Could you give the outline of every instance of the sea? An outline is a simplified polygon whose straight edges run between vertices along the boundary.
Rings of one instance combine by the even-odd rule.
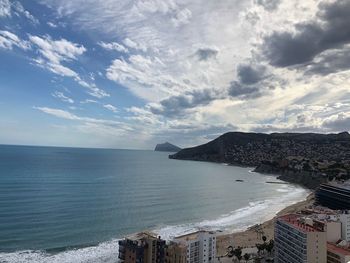
[[[270,184],[266,181],[280,181],[274,176],[252,172],[253,168],[236,167],[225,164],[167,159],[170,153],[141,150],[126,150],[17,146],[1,145],[0,150],[0,263],[7,263],[59,263],[107,263],[118,262],[118,240],[130,234],[144,230],[152,231],[166,239],[200,229],[227,231],[238,231],[272,218],[279,211],[285,207],[306,198],[308,191],[298,186],[286,184]]]

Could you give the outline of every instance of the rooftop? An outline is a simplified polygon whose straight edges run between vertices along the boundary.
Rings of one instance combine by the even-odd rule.
[[[325,232],[321,230],[317,228],[316,228],[312,225],[307,223],[307,219],[309,219],[310,218],[306,218],[301,215],[295,214],[287,214],[289,215],[285,215],[278,218],[278,220],[282,221],[292,226],[300,231],[305,233],[308,232]]]
[[[199,234],[204,233],[212,234],[212,235],[216,233],[214,231],[198,230],[198,231],[191,233],[175,237],[174,239],[177,240],[184,240],[188,241],[189,240],[194,240],[198,238]]]
[[[334,253],[343,255],[348,256],[350,256],[350,250],[342,247],[340,247],[334,244],[328,243],[327,244],[327,251],[330,251]]]
[[[138,240],[147,238],[148,239],[156,239],[158,238],[156,234],[152,232],[145,231],[143,232],[137,233],[127,236],[126,238],[130,240],[136,241]]]

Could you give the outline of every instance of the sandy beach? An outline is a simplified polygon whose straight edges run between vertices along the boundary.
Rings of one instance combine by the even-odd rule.
[[[262,243],[261,236],[264,235],[266,236],[268,241],[274,237],[274,222],[276,217],[287,214],[291,213],[295,213],[304,209],[308,207],[313,204],[314,200],[314,194],[312,193],[303,201],[299,202],[287,207],[279,212],[277,214],[274,218],[263,223],[258,227],[257,225],[249,228],[246,231],[228,234],[217,237],[217,255],[222,256],[226,254],[226,250],[228,246],[236,247],[240,246],[243,248],[255,247],[255,244]],[[258,228],[261,234],[256,233]]]

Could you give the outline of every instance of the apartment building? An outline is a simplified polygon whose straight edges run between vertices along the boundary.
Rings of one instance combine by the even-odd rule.
[[[348,241],[349,243],[350,239],[350,214],[348,210],[344,211],[342,211],[339,215],[339,219],[342,225],[341,230],[342,235],[342,239]]]
[[[315,192],[316,204],[324,206],[335,210],[339,210],[350,209],[350,185],[348,184],[341,184],[343,185],[335,184],[321,184],[317,191]]]
[[[185,244],[178,243],[171,241],[167,246],[166,250],[165,263],[187,263],[187,245]]]
[[[165,252],[166,242],[159,237],[152,233],[148,232],[143,232],[128,237],[123,240],[119,241],[119,262],[126,263],[165,263]]]
[[[296,214],[290,214],[277,218],[275,225],[275,262],[280,263],[327,263],[327,234],[324,228],[313,223],[313,220],[306,218]]]
[[[327,246],[327,263],[349,263],[350,261],[350,250],[342,247],[335,244],[328,243]]]
[[[171,250],[167,250],[168,255],[167,259],[172,261],[167,261],[167,263],[181,263],[185,262],[190,263],[211,263],[215,262],[216,254],[216,233],[214,232],[201,230],[196,232],[174,238]],[[176,257],[176,261],[174,261]]]

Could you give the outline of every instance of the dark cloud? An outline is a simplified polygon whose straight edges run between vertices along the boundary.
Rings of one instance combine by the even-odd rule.
[[[261,90],[265,88],[265,84],[260,83],[267,78],[267,70],[265,66],[252,63],[250,64],[240,64],[237,68],[237,81],[231,81],[229,89],[229,95],[233,97],[245,97],[249,98],[258,97],[262,95]]]
[[[281,1],[279,0],[256,0],[255,3],[259,5],[265,7],[263,8],[269,11],[272,11],[277,9],[279,4],[280,4]]]
[[[350,1],[346,0],[340,0],[332,2],[324,2],[319,5],[319,10],[316,15],[315,20],[295,25],[295,32],[275,32],[265,38],[262,48],[263,53],[271,65],[279,67],[285,67],[311,63],[316,56],[327,50],[334,49],[342,49],[346,43],[350,43]]]
[[[327,120],[324,122],[322,126],[327,129],[334,131],[342,132],[343,131],[350,131],[350,117],[348,116],[344,113],[339,113],[336,118],[332,120]]]
[[[172,96],[161,101],[159,107],[153,106],[150,107],[151,112],[155,114],[162,115],[169,117],[178,116],[183,115],[187,109],[195,108],[195,107],[208,104],[212,101],[219,98],[218,94],[212,90],[206,89],[205,90],[195,91],[185,94],[176,96]]]
[[[195,56],[201,61],[205,61],[209,59],[214,58],[217,56],[218,52],[218,50],[209,48],[200,48],[195,52]]]
[[[252,98],[261,96],[261,94],[260,90],[257,86],[253,85],[242,85],[240,82],[236,81],[232,81],[229,88],[229,95],[233,97],[239,97]]]
[[[350,47],[346,47],[348,48],[328,50],[324,52],[316,58],[317,62],[316,63],[314,62],[308,65],[306,70],[306,74],[311,74],[326,75],[328,74],[342,71],[347,70],[350,68]]]
[[[262,80],[266,77],[266,67],[261,65],[251,64],[240,64],[237,69],[237,74],[238,78],[242,84],[248,84],[248,85],[257,83]]]

